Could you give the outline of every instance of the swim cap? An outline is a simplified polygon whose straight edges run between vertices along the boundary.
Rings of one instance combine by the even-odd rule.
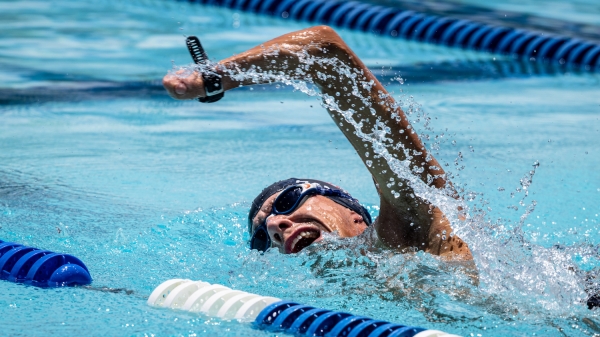
[[[341,190],[348,195],[350,194],[338,187],[329,183],[323,181],[311,179],[305,179],[289,178],[289,179],[278,181],[265,188],[253,201],[248,216],[248,225],[249,233],[252,233],[252,221],[266,200],[273,195],[281,191],[289,186],[295,185],[302,182],[317,183],[328,188]],[[362,216],[363,219],[367,225],[371,225],[372,221],[371,217],[368,211],[361,205],[357,199],[332,196],[324,196],[343,206],[353,211]]]

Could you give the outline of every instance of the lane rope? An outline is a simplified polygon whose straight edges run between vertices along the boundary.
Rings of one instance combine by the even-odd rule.
[[[33,286],[40,287],[56,287],[91,284],[92,280],[89,271],[84,263],[74,256],[67,254],[56,253],[11,242],[4,242],[0,240],[0,279],[18,283],[22,283]]]
[[[562,64],[574,64],[583,66],[587,70],[600,68],[600,45],[597,43],[541,32],[483,24],[468,20],[435,16],[397,8],[369,4],[356,1],[324,0],[177,0],[233,9],[284,18],[323,24],[380,35],[454,47],[494,53],[526,58],[531,61],[556,61]]]
[[[345,337],[459,337],[441,331],[403,325],[342,312],[312,307],[291,301],[234,290],[221,285],[186,279],[172,279],[164,282],[155,288],[148,299],[147,304],[154,307],[183,310],[202,314],[227,320],[235,319],[241,322],[251,322],[254,328],[271,332],[282,332],[293,335],[312,336]]]

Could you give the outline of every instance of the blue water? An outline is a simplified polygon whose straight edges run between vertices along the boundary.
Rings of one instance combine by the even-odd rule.
[[[378,197],[366,168],[315,98],[275,85],[227,92],[225,99],[214,105],[173,101],[161,90],[160,79],[173,64],[185,65],[191,62],[184,46],[184,34],[199,34],[211,58],[220,59],[307,24],[179,2],[153,0],[124,2],[108,1],[0,1],[0,239],[75,255],[88,265],[96,287],[125,288],[134,291],[110,293],[79,288],[42,289],[0,282],[0,336],[83,335],[178,335],[269,336],[237,322],[226,322],[199,315],[148,307],[145,302],[152,289],[168,278],[190,278],[333,309],[470,336],[591,336],[600,333],[599,311],[590,311],[580,302],[585,298],[583,273],[598,271],[600,176],[600,75],[566,68],[529,76],[523,65],[496,55],[468,52],[344,31],[340,34],[374,72],[382,77],[399,100],[416,103],[432,120],[433,131],[419,130],[442,139],[435,153],[454,175],[453,182],[462,189],[474,220],[457,229],[472,248],[480,275],[481,285],[473,286],[467,276],[426,254],[396,255],[384,250],[360,254],[361,240],[330,240],[326,247],[315,246],[293,257],[270,251],[263,256],[247,251],[246,218],[250,200],[268,183],[293,176],[313,177],[342,185],[377,214]],[[520,182],[539,163],[526,196]],[[403,77],[404,84],[391,81],[390,72]],[[489,71],[499,64],[509,72]],[[535,202],[534,211],[522,219]]]

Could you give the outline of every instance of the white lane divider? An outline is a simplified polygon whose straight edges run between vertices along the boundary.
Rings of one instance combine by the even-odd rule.
[[[183,279],[173,279],[164,282],[154,289],[147,302],[150,306],[184,310],[186,311],[202,313],[207,315],[224,319],[235,319],[246,322],[253,321],[260,312],[268,305],[281,300],[277,298],[262,296],[228,288],[224,286],[216,284],[212,285],[206,282]]]

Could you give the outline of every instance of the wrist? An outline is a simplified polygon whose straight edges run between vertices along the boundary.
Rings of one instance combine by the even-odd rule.
[[[199,74],[202,78],[204,86],[205,96],[198,98],[199,101],[205,103],[210,103],[215,102],[221,99],[224,95],[224,91],[222,83],[222,76],[218,74],[216,67],[211,72],[203,73]]]

